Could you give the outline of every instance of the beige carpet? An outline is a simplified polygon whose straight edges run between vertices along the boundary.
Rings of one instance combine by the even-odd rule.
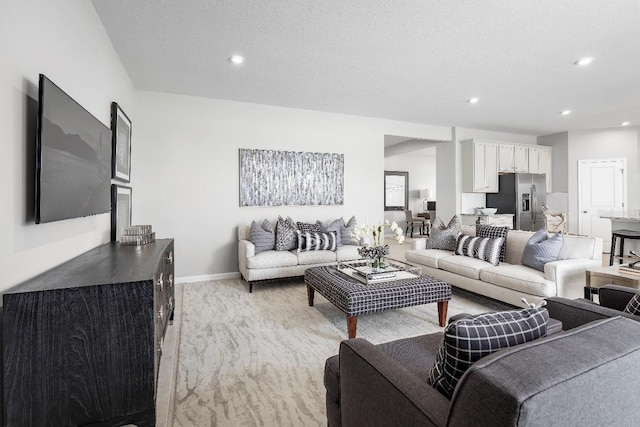
[[[326,426],[323,369],[325,360],[338,352],[339,342],[346,338],[346,317],[317,292],[314,308],[308,306],[306,288],[301,280],[257,284],[252,295],[241,279],[186,284],[178,287],[177,291],[183,290],[183,301],[173,426]],[[358,319],[357,336],[378,343],[438,331],[436,303],[363,316]],[[462,312],[475,313],[503,308],[495,302],[457,291],[449,305],[448,316]]]

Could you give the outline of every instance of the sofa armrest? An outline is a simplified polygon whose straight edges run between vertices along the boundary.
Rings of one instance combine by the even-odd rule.
[[[570,298],[578,298],[584,296],[584,288],[586,281],[586,270],[590,268],[597,268],[601,266],[601,261],[589,259],[566,259],[545,263],[544,268],[545,278],[556,283],[556,296]]]
[[[450,401],[426,383],[426,378],[419,378],[371,343],[363,339],[357,338],[341,342],[339,357],[342,426],[393,426],[404,425],[445,426]]]
[[[623,311],[631,299],[639,290],[618,285],[605,285],[598,290],[599,302],[601,306],[611,308],[616,310]]]
[[[241,274],[246,280],[247,274],[247,259],[250,257],[255,256],[255,245],[251,242],[247,240],[239,240],[238,245],[238,256],[239,270]]]

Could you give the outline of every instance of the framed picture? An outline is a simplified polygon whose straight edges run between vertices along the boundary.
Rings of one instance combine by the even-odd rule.
[[[111,241],[120,241],[124,228],[131,226],[132,212],[132,188],[121,186],[116,184],[112,184],[112,199],[111,222]]]
[[[408,172],[392,171],[384,171],[384,211],[403,211],[408,209]]]
[[[130,182],[131,158],[131,143],[132,123],[128,117],[116,102],[112,102],[111,108],[112,151],[112,178],[126,182]]]

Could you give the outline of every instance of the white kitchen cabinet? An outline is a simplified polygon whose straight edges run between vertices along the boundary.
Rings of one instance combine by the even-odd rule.
[[[528,173],[540,173],[539,164],[539,159],[540,151],[538,146],[530,146],[528,149]]]
[[[462,177],[463,191],[468,192],[491,193],[498,192],[498,143],[490,141],[473,139],[475,140],[461,141],[462,145]]]
[[[525,173],[529,171],[528,160],[528,146],[509,143],[499,143],[499,173]]]
[[[551,169],[552,161],[552,147],[544,146],[538,146],[538,150],[539,154],[538,159],[538,165],[539,173],[546,174],[546,190],[549,194],[552,190],[552,167]]]
[[[514,172],[519,173],[529,173],[528,157],[529,159],[528,154],[529,150],[527,146],[523,145],[514,145]]]

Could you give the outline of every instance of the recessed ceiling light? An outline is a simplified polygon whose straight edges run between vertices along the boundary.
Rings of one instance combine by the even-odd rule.
[[[243,63],[244,61],[244,57],[240,55],[232,55],[228,60],[232,63],[238,65]]]
[[[466,101],[469,103],[474,104],[478,102],[479,100],[479,98],[475,97],[473,98],[471,98]]]
[[[572,111],[570,110],[565,110],[559,113],[562,115],[567,115],[571,114]]]
[[[622,123],[621,121],[620,126],[627,126],[631,123],[627,121],[623,122]]]
[[[585,57],[575,62],[576,65],[583,66],[589,65],[594,59],[593,57]]]

